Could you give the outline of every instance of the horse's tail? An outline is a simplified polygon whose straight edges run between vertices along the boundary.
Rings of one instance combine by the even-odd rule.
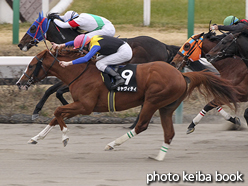
[[[239,94],[233,86],[228,80],[221,78],[215,75],[211,72],[205,72],[201,71],[199,72],[190,72],[182,73],[183,75],[184,76],[190,80],[190,82],[188,86],[187,96],[190,96],[193,90],[197,87],[199,91],[205,98],[210,97],[214,98],[215,99],[215,103],[219,105],[226,105],[233,109],[233,106],[230,104],[233,103],[236,112],[238,99],[237,96]],[[203,87],[204,91],[201,91]]]

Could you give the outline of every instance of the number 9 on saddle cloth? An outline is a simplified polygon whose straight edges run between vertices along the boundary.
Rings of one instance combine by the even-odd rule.
[[[128,65],[124,65],[118,66],[119,65],[113,66],[108,66],[110,67],[119,73],[121,76],[125,81],[124,85],[121,85],[117,87],[114,91],[123,92],[137,92],[136,74],[136,71],[137,65],[133,64],[126,64]],[[111,88],[114,83],[114,78],[103,72],[101,73],[104,82],[109,91],[113,91]]]

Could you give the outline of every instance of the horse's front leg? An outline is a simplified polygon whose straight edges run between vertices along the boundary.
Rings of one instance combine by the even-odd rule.
[[[28,141],[28,144],[37,144],[38,142],[38,140],[44,139],[46,136],[52,129],[56,124],[58,124],[57,120],[56,119],[55,117],[50,123],[50,124],[47,125],[40,133],[33,137]]]
[[[173,112],[176,109],[170,108],[169,108],[163,107],[165,108],[160,108],[159,111],[161,120],[161,124],[163,128],[164,136],[164,142],[163,142],[158,154],[156,157],[149,157],[152,159],[156,159],[154,160],[160,161],[164,160],[165,157],[169,148],[170,144],[171,143],[173,138],[175,134],[172,118]]]
[[[63,84],[63,82],[58,82],[60,83],[57,83],[54,85],[48,88],[42,98],[36,106],[34,112],[33,110],[32,120],[34,120],[38,118],[39,117],[39,113],[43,107],[49,96],[58,90]]]
[[[79,114],[89,115],[92,112],[93,108],[92,109],[88,108],[86,108],[79,102],[73,102],[73,103],[66,105],[58,107],[55,111],[54,114],[62,132],[62,142],[64,146],[66,146],[69,140],[69,138],[67,134],[69,130],[68,129],[64,121],[64,118],[68,119],[75,116]]]

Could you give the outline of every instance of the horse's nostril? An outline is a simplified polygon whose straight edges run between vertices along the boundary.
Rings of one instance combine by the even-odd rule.
[[[18,47],[21,49],[22,48],[22,44],[18,44]]]

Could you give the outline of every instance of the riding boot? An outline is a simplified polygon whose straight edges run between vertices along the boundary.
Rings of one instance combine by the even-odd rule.
[[[116,88],[120,85],[122,85],[126,82],[125,81],[120,75],[120,74],[115,71],[111,68],[110,67],[106,67],[104,71],[106,73],[114,77],[115,79],[115,81],[114,85],[112,85],[111,89],[115,89]]]

